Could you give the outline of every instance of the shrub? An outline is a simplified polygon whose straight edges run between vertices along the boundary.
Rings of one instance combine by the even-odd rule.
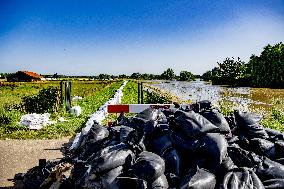
[[[26,112],[31,113],[40,113],[51,112],[55,112],[58,110],[60,102],[60,93],[58,89],[54,88],[49,88],[45,89],[42,89],[37,96],[29,96],[23,97],[23,107]]]

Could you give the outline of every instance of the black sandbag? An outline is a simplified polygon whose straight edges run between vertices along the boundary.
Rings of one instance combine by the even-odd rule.
[[[283,140],[279,140],[275,142],[275,152],[276,154],[275,153],[276,158],[284,158],[284,141]]]
[[[195,151],[198,147],[199,143],[199,140],[195,138],[191,138],[186,136],[183,132],[178,132],[179,131],[175,132],[170,132],[170,137],[173,144],[176,149],[182,152],[186,152],[191,151],[191,152]]]
[[[239,145],[233,144],[235,145],[229,145],[227,149],[228,155],[232,160],[236,166],[241,167],[247,167],[251,168],[258,164],[262,161],[261,157],[254,153],[243,149],[238,146]]]
[[[112,189],[127,189],[125,188],[134,189],[147,189],[147,182],[145,180],[136,178],[128,177],[120,177],[120,176],[116,178],[114,182],[113,187]]]
[[[157,153],[155,154],[161,155],[168,149],[172,147],[172,143],[170,137],[167,133],[165,134],[161,133],[163,134],[159,136],[154,136],[154,139],[152,139],[149,146],[152,152]]]
[[[280,159],[276,159],[275,161],[283,165],[284,165],[284,158],[278,158]]]
[[[284,187],[284,179],[269,179],[271,180],[267,180],[263,182],[263,184],[265,188],[266,189],[283,189]]]
[[[158,155],[151,152],[145,151],[138,155],[138,156],[134,164],[130,167],[129,172],[130,175],[135,175],[135,177],[139,178],[151,183],[152,182],[154,181],[163,174],[164,174],[165,168],[165,163],[163,159],[159,156]]]
[[[185,177],[181,182],[180,189],[214,189],[216,184],[216,180],[215,175],[204,169],[201,169],[197,168],[189,171],[187,175]]]
[[[214,109],[209,111],[204,111],[200,113],[200,114],[208,120],[213,124],[219,128],[221,134],[222,133],[229,133],[231,132],[230,129],[229,125],[226,119],[225,118],[218,110]]]
[[[225,175],[222,183],[220,188],[225,189],[237,189],[241,188],[260,189],[264,189],[264,187],[261,181],[258,177],[251,169],[245,168],[237,168],[229,172]]]
[[[152,108],[148,108],[143,111],[139,113],[134,117],[137,118],[141,118],[145,120],[156,120],[158,119],[159,111],[156,109]]]
[[[121,142],[125,142],[128,136],[134,129],[130,127],[128,127],[124,126],[126,127],[121,127],[120,130],[120,140]]]
[[[191,109],[197,113],[203,111],[208,110],[212,108],[212,105],[210,101],[208,100],[202,100],[204,101],[200,101],[191,105]]]
[[[94,124],[91,128],[87,135],[87,140],[93,143],[94,143],[103,139],[109,136],[109,132],[107,128],[102,126],[98,124]]]
[[[102,185],[105,189],[112,189],[114,184],[114,180],[122,173],[123,167],[121,166],[118,167],[113,169],[104,174],[103,174],[100,176]]]
[[[184,112],[175,119],[175,122],[180,131],[185,133],[188,137],[193,137],[191,138],[197,137],[201,135],[205,135],[207,133],[219,131],[219,128],[213,124],[201,115],[192,111],[188,111],[190,112]]]
[[[164,174],[162,175],[158,178],[152,183],[151,182],[150,186],[148,182],[148,188],[153,189],[168,189],[169,187],[169,185],[166,177]]]
[[[234,113],[237,125],[238,125],[238,130],[244,135],[248,138],[263,138],[265,139],[269,137],[265,130],[264,129],[259,123],[262,117],[256,114],[247,112],[234,111]]]
[[[227,149],[228,145],[226,140],[223,135],[221,135],[218,133],[208,133],[202,138],[201,138],[199,142],[199,146],[196,152],[198,157],[203,157],[207,159],[206,164],[208,164],[204,166],[213,167],[211,168],[215,167],[221,163],[223,159],[227,156]]]
[[[165,163],[165,173],[172,173],[176,175],[179,175],[180,173],[180,167],[181,163],[180,161],[180,157],[177,151],[173,148],[170,149],[166,151],[162,154],[162,158],[164,159]]]
[[[270,139],[275,140],[284,140],[284,134],[279,131],[269,128],[265,128],[266,133],[268,134]]]
[[[281,164],[271,160],[267,158],[264,158],[262,162],[258,165],[256,169],[256,173],[261,180],[278,179],[284,179],[284,165]]]
[[[131,156],[130,157],[134,158],[134,154],[133,153],[128,147],[128,146],[122,143],[120,144],[103,149],[102,151],[98,153],[98,156],[96,156],[92,159],[91,163],[93,167],[92,166],[92,171],[96,173],[100,173],[103,172],[108,171],[124,164],[127,158],[127,157]]]
[[[219,166],[214,170],[212,172],[219,177],[223,177],[226,173],[233,169],[237,168],[237,167],[229,156],[228,156],[224,158]]]
[[[180,177],[172,173],[167,173],[166,175],[165,173],[169,186],[169,188],[173,189],[175,188],[179,188],[180,184]]]
[[[260,155],[266,156],[267,157],[271,159],[275,159],[276,155],[276,149],[274,143],[271,142],[267,140],[259,138],[257,138],[250,140],[250,144],[249,146],[251,151],[252,151]]]

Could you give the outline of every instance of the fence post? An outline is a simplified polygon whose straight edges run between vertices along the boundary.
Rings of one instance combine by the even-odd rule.
[[[65,100],[66,110],[69,111],[71,107],[71,83],[70,81],[66,81],[65,84]]]
[[[144,104],[143,99],[143,82],[141,82],[141,104]]]
[[[140,104],[140,82],[138,80],[138,104]]]
[[[64,86],[64,81],[60,81],[60,85],[61,99],[61,105],[64,106],[65,106],[64,101],[65,103],[65,98],[64,89],[63,84]]]

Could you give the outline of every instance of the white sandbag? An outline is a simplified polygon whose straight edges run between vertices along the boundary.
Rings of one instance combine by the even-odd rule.
[[[88,133],[95,121],[96,122],[100,124],[101,124],[108,114],[107,107],[109,105],[119,104],[121,103],[121,99],[123,95],[123,93],[122,91],[125,86],[127,82],[128,81],[124,81],[124,82],[120,88],[118,89],[114,95],[114,97],[109,99],[105,104],[100,107],[98,111],[92,114],[86,123],[86,125],[82,130],[81,132],[76,135],[70,148],[72,150],[77,148],[78,147],[82,137]]]
[[[81,113],[82,111],[80,106],[75,106],[71,108],[70,111],[71,114],[76,116],[77,118]]]
[[[27,114],[22,116],[20,121],[19,124],[28,127],[29,129],[33,129],[38,130],[42,128],[47,125],[57,123],[54,121],[49,121],[50,115],[49,113],[39,114],[34,113],[32,114]]]

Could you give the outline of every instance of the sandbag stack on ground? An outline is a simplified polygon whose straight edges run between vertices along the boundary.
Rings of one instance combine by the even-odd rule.
[[[165,189],[169,188],[192,189],[208,189],[269,188],[273,189],[284,188],[284,134],[275,130],[263,128],[259,123],[261,117],[251,113],[235,111],[231,117],[226,117],[217,109],[211,106],[210,101],[202,101],[193,105],[191,110],[184,110],[180,108],[165,110],[147,109],[133,117],[128,118],[122,115],[115,121],[111,127],[107,127],[94,123],[89,131],[83,138],[76,149],[72,149],[64,158],[56,162],[50,162],[36,167],[21,175],[17,175],[18,185],[22,188],[87,188],[122,189],[126,188],[151,189]]]

